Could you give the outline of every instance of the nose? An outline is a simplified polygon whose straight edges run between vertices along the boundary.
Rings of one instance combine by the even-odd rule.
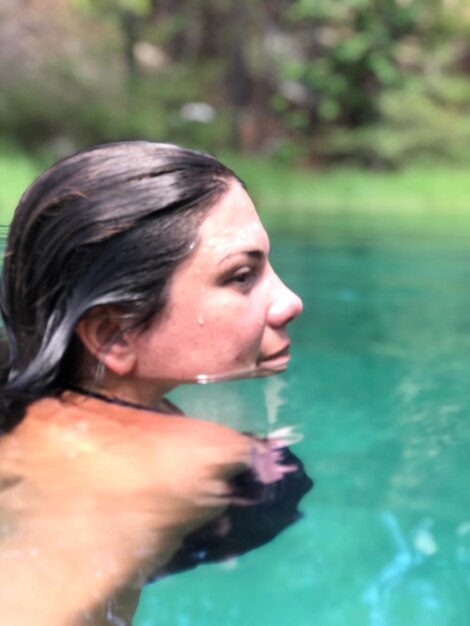
[[[268,313],[268,322],[272,327],[277,328],[283,327],[292,321],[300,315],[303,308],[303,304],[301,298],[287,287],[280,279],[277,275],[274,276],[278,284],[274,290],[273,297]]]

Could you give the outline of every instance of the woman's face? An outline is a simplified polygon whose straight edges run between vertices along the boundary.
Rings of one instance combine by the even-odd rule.
[[[196,249],[174,274],[166,313],[136,338],[136,365],[134,373],[138,379],[179,382],[251,375],[276,373],[286,368],[289,360],[289,342],[286,327],[302,310],[302,301],[283,284],[268,262],[269,240],[250,198],[238,182],[232,181],[228,190],[208,213],[199,229]]]

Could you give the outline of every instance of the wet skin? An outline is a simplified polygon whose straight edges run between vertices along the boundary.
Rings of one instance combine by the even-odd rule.
[[[277,467],[275,447],[225,427],[164,412],[164,394],[179,382],[197,381],[199,377],[219,378],[278,373],[287,367],[289,359],[288,323],[301,313],[302,301],[285,286],[269,264],[269,241],[250,199],[240,184],[234,181],[201,223],[195,250],[174,274],[166,312],[144,331],[120,332],[119,339],[103,350],[105,342],[119,330],[115,315],[89,316],[78,324],[77,333],[90,356],[83,369],[100,359],[105,368],[100,390],[116,397],[159,409],[160,413],[120,407],[67,392],[61,399],[47,398],[33,404],[19,426],[0,440],[0,519],[3,525],[0,547],[0,605],[8,626],[64,626],[130,624],[142,584],[170,559],[188,533],[217,516],[231,503],[229,480],[243,470],[256,467],[265,482],[280,480],[286,469]]]
[[[269,240],[250,198],[241,185],[234,181],[228,190],[210,211],[199,228],[197,245],[193,253],[177,270],[172,280],[169,301],[164,315],[153,322],[147,330],[126,334],[128,361],[123,370],[121,361],[117,366],[119,371],[116,377],[116,362],[108,362],[107,378],[103,379],[103,389],[128,400],[158,407],[163,395],[178,382],[189,382],[208,378],[213,380],[249,376],[254,374],[269,375],[283,370],[288,366],[290,345],[286,326],[301,313],[302,305],[300,298],[287,288],[275,272],[269,261]]]

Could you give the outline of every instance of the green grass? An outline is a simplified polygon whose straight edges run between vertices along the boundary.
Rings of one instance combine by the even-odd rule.
[[[344,224],[355,224],[359,229],[366,223],[368,230],[374,230],[374,223],[381,231],[387,223],[396,230],[411,231],[424,228],[440,233],[449,229],[458,234],[464,231],[470,234],[470,177],[468,171],[448,166],[415,167],[409,170],[390,172],[374,172],[355,169],[305,170],[293,170],[269,159],[232,155],[222,155],[222,160],[232,167],[246,183],[268,228],[276,230],[288,229],[297,232],[313,233],[330,220],[337,222],[339,217]],[[0,219],[3,224],[8,223],[22,192],[47,165],[48,158],[33,158],[12,147],[0,147]]]
[[[291,170],[278,163],[258,158],[249,158],[229,155],[222,159],[245,181],[263,219],[269,228],[282,231],[291,230],[298,234],[305,233],[309,235],[343,225],[345,231],[366,231],[370,234],[388,231],[430,235],[441,237],[448,234],[454,237],[464,236],[468,239],[470,235],[470,173],[467,169],[441,165],[417,166],[408,170],[385,172],[343,168],[298,170]]]
[[[383,212],[432,214],[430,213],[461,213],[470,211],[470,170],[439,166],[432,166],[392,172],[379,172],[340,168],[325,170],[290,170],[277,163],[262,159],[228,156],[225,160],[245,181],[257,200],[275,211],[326,212],[342,212],[346,211],[366,213]],[[290,205],[285,205],[287,199]]]
[[[15,208],[23,192],[31,183],[34,179],[47,165],[47,159],[35,158],[31,157],[17,149],[11,146],[0,146],[0,224],[8,224],[10,221]]]

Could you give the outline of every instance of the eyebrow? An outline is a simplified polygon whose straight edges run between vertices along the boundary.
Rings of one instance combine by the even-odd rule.
[[[266,254],[263,250],[257,249],[251,250],[241,250],[229,253],[220,260],[217,265],[219,265],[231,257],[239,255],[244,255],[248,256],[253,259],[259,260],[260,261],[266,258]]]

